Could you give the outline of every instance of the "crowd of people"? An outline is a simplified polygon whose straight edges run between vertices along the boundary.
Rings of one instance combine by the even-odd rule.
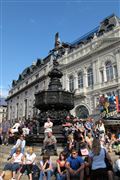
[[[22,121],[24,122],[16,120],[14,124],[11,124],[9,120],[8,121],[4,120],[0,124],[0,144],[4,145],[8,145],[10,141],[10,144],[12,139],[12,144],[14,140],[16,140],[17,135],[23,134],[25,136],[33,134],[37,134],[39,131],[39,124],[37,120],[32,119],[32,120],[29,119],[27,120]]]
[[[104,123],[101,119],[96,123],[93,118],[89,118],[85,121],[76,117],[72,118],[72,120],[70,116],[66,116],[66,123],[62,124],[63,133],[65,137],[66,141],[66,145],[64,146],[63,151],[58,154],[57,149],[57,140],[53,132],[53,123],[49,116],[44,124],[44,138],[43,145],[41,149],[41,159],[39,163],[37,161],[37,156],[34,151],[33,147],[26,148],[26,143],[25,136],[32,132],[31,131],[28,126],[29,125],[22,127],[27,130],[21,129],[21,123],[17,121],[11,129],[8,124],[6,129],[7,133],[9,128],[10,134],[14,134],[19,132],[19,136],[16,142],[12,148],[7,160],[8,161],[5,166],[0,176],[0,180],[4,178],[6,169],[12,171],[12,180],[16,180],[14,179],[20,180],[23,174],[26,173],[30,180],[43,180],[46,176],[47,180],[51,180],[51,179],[54,174],[57,180],[72,180],[70,179],[77,180],[77,179],[84,180],[114,180],[114,175],[120,176],[120,156],[114,163],[109,154],[112,150],[113,144],[116,143],[120,144],[119,134],[119,130],[115,135],[105,129]],[[1,134],[5,136],[1,139],[3,140],[3,144],[9,144],[6,140],[5,128],[2,127]],[[56,163],[52,162],[51,157],[50,151],[54,150],[54,155],[58,156]],[[37,171],[37,177],[35,178],[35,174]],[[17,172],[19,174],[16,176]]]

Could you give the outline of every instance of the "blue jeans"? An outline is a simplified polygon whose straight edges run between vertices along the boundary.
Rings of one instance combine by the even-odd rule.
[[[56,176],[57,180],[65,180],[66,178],[66,174],[60,175],[58,172]]]
[[[44,176],[46,176],[47,180],[51,180],[51,177],[53,173],[53,171],[49,170],[46,172],[40,171],[40,175],[39,180],[43,180]]]

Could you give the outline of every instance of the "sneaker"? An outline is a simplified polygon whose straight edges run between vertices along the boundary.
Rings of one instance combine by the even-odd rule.
[[[58,154],[56,150],[54,153],[55,156],[58,156]]]
[[[4,180],[3,179],[0,175],[0,180]]]
[[[43,151],[40,155],[41,156],[45,155],[44,154]]]
[[[13,156],[9,156],[7,159],[8,162],[12,157]]]

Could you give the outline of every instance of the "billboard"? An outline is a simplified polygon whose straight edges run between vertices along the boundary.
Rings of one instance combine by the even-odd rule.
[[[103,94],[99,96],[99,108],[101,115],[101,117],[105,117],[107,118],[112,116],[117,115],[118,112],[120,112],[119,98],[118,95],[111,94],[107,95],[108,94]]]

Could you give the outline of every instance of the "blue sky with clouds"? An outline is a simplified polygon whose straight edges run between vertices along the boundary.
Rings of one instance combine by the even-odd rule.
[[[49,50],[53,48],[54,44],[54,37],[56,32],[59,32],[61,41],[67,42],[71,42],[75,40],[86,33],[97,27],[102,20],[113,13],[120,17],[120,1],[116,0],[83,0],[79,1],[61,0],[48,0],[41,1],[43,0],[1,0],[0,5],[0,58],[1,62],[0,66],[0,83],[1,90],[5,95],[11,85],[12,79],[17,79],[20,73],[28,66],[34,61],[38,58],[43,58],[48,54]]]

